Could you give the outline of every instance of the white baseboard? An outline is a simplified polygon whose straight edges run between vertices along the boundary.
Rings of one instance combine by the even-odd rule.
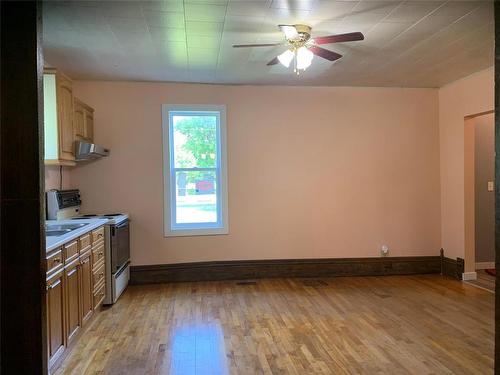
[[[476,270],[489,269],[494,269],[495,267],[495,262],[476,262],[475,264],[475,268]]]
[[[463,281],[476,280],[477,278],[477,273],[475,272],[464,272],[462,275],[462,279]]]

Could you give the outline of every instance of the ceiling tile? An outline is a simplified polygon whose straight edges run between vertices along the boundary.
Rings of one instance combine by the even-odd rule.
[[[270,7],[273,8],[285,9],[292,10],[312,10],[316,4],[317,0],[272,0]]]
[[[221,39],[220,36],[207,36],[193,35],[187,34],[187,45],[189,49],[196,48],[215,49],[219,49]]]
[[[211,22],[195,21],[188,21],[186,24],[186,30],[187,34],[193,35],[208,36],[220,35],[223,29],[224,23]]]
[[[186,42],[186,32],[184,28],[177,28],[155,27],[148,27],[153,41],[158,42],[162,41],[177,42]]]
[[[188,63],[190,69],[194,68],[197,69],[201,68],[208,69],[215,69],[217,65],[218,53],[218,49],[193,48],[188,48]]]
[[[115,34],[128,33],[146,33],[148,32],[146,24],[144,19],[111,17],[107,17],[107,20],[112,30]]]
[[[350,14],[357,3],[357,1],[340,1],[322,0],[318,0],[315,7],[311,10],[309,16],[313,19],[330,19],[328,20],[340,19]]]
[[[428,15],[435,10],[445,3],[441,1],[409,1],[405,2],[394,9],[388,16],[384,21],[391,22],[414,22]]]
[[[182,0],[175,1],[142,1],[141,4],[143,10],[150,11],[154,11],[177,12],[184,12],[184,4]]]
[[[144,11],[144,17],[148,24],[149,25],[155,27],[184,28],[185,24],[184,13],[180,12],[170,12],[148,11]]]
[[[105,16],[111,17],[130,18],[142,18],[142,6],[141,2],[128,1],[112,2],[103,1],[99,3],[101,9]]]
[[[359,1],[354,7],[353,10],[356,13],[366,14],[367,13],[374,13],[387,15],[392,11],[399,5],[403,2],[400,0],[384,1],[368,0]]]
[[[213,5],[186,3],[185,6],[186,21],[196,21],[219,22],[224,22],[225,15],[226,11],[226,6],[222,5]]]
[[[227,15],[243,16],[262,17],[266,15],[269,10],[270,6],[270,0],[243,0],[235,1],[233,0],[228,3],[227,11]]]
[[[374,26],[369,32],[365,34],[365,40],[366,44],[374,44],[381,45],[386,43],[392,40],[399,35],[404,31],[410,27],[411,23],[383,22],[381,22]]]

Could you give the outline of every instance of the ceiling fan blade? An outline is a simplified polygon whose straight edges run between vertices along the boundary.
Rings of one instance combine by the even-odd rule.
[[[278,46],[282,44],[283,43],[270,43],[266,44],[243,44],[233,45],[234,48],[239,48],[256,47],[267,47]]]
[[[313,38],[314,42],[319,45],[324,44],[343,42],[355,41],[364,40],[364,35],[360,32],[354,32],[352,33],[340,34]]]
[[[286,38],[289,39],[294,39],[298,37],[300,35],[299,34],[295,26],[293,25],[278,25],[278,26],[285,35]]]
[[[276,57],[274,58],[265,65],[268,65],[269,66],[278,64],[279,62],[278,57]]]
[[[312,53],[318,56],[326,59],[330,61],[334,61],[341,58],[343,56],[335,52],[331,51],[330,51],[318,46],[310,46],[309,49]]]

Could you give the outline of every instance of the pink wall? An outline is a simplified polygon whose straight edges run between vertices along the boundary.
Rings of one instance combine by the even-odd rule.
[[[185,84],[110,82],[76,82],[75,95],[95,108],[97,141],[112,150],[109,157],[72,169],[71,185],[81,188],[86,211],[125,211],[131,214],[132,261],[133,265],[220,260],[379,256],[381,244],[389,244],[391,256],[437,255],[441,246],[438,102],[438,91],[433,89],[345,88],[223,86]],[[163,103],[208,104],[226,104],[228,120],[228,170],[230,235],[163,238],[163,221],[161,107]]]
[[[445,255],[452,258],[459,257],[465,258],[465,229],[464,160],[465,150],[464,137],[465,132],[464,123],[464,117],[494,109],[494,70],[490,68],[445,86],[439,90],[439,123],[440,145],[441,185],[441,212],[442,220],[441,229],[442,245],[445,251]],[[471,267],[470,262],[466,262],[466,271]]]
[[[60,171],[59,166],[45,166],[45,191],[52,189],[59,189],[60,185]],[[69,167],[63,167],[62,178],[63,176],[63,188],[65,189],[70,186],[70,178],[71,172],[73,168]]]

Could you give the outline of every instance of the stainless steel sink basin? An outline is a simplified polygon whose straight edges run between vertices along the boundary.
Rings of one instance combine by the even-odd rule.
[[[72,230],[47,230],[46,232],[46,236],[49,237],[57,236],[61,236],[70,232]]]
[[[67,230],[71,231],[72,230],[81,228],[89,224],[87,223],[77,223],[73,224],[46,224],[46,229],[47,231],[58,230]]]
[[[48,237],[61,236],[70,232],[76,229],[79,229],[89,224],[87,223],[76,223],[72,224],[46,224],[45,226],[46,232],[46,236]]]

